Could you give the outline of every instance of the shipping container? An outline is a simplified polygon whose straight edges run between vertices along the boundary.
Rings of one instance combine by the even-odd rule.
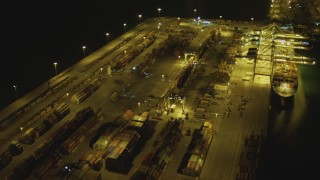
[[[109,145],[106,150],[107,157],[106,158],[106,168],[113,171],[120,171],[123,167],[128,165],[128,160],[133,157],[134,150],[136,146],[138,141],[140,140],[140,136],[137,131],[124,129],[119,134]]]
[[[118,134],[123,128],[121,127],[117,127],[109,126],[100,137],[95,143],[94,142],[93,149],[96,151],[105,151],[107,146],[110,144],[110,143]]]
[[[33,156],[36,160],[42,157],[48,148],[48,146],[47,142],[42,142],[33,152],[32,156],[33,154]]]
[[[49,126],[43,122],[44,123],[40,123],[35,129],[36,129],[36,135],[37,137],[41,137],[43,135],[48,131],[50,131],[48,130],[52,127],[50,126]]]
[[[23,148],[21,144],[17,141],[12,141],[8,148],[11,154],[15,156],[19,155],[23,152]]]
[[[34,128],[30,128],[19,138],[19,142],[27,144],[33,144],[35,140],[36,136],[36,130]]]
[[[83,123],[84,124],[80,127],[81,131],[85,134],[87,134],[91,133],[93,128],[99,123],[98,118],[97,116],[93,116],[89,118],[90,119]]]

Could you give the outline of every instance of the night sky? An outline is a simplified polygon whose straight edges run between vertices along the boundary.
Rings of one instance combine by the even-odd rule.
[[[106,43],[106,32],[110,33],[109,39],[115,38],[122,33],[123,23],[127,23],[127,28],[134,27],[138,22],[138,14],[142,14],[144,19],[150,18],[158,16],[158,7],[162,8],[161,16],[192,17],[194,14],[193,9],[197,8],[197,16],[204,18],[216,18],[222,14],[224,18],[235,19],[243,19],[247,20],[254,16],[257,19],[264,19],[266,8],[263,4],[267,4],[268,0],[259,1],[253,0],[242,1],[236,0],[225,0],[221,1],[203,0],[135,0],[137,1],[122,0],[112,2],[105,0],[94,0],[42,1],[38,0],[28,1],[17,0],[19,1],[9,1],[1,5],[0,17],[1,19],[1,63],[0,80],[1,84],[0,89],[0,110],[10,103],[15,100],[15,93],[12,85],[18,85],[18,95],[21,96],[29,92],[50,78],[55,75],[53,62],[58,62],[58,71],[62,71],[82,58],[82,46],[87,45],[86,53],[91,53]]]

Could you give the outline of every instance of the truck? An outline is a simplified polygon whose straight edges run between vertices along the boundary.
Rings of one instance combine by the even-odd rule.
[[[23,152],[23,148],[21,144],[17,141],[12,141],[8,148],[11,154],[15,156],[19,155]]]
[[[36,130],[34,128],[30,128],[19,138],[19,142],[27,144],[29,144],[29,145],[34,143],[36,136]]]

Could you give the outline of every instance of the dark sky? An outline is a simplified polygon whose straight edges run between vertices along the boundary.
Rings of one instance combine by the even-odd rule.
[[[248,0],[244,1],[234,0],[224,0],[222,1],[212,0],[120,0],[111,2],[107,0],[63,0],[47,1],[33,0],[29,1],[19,0],[2,2],[0,9],[1,35],[0,51],[1,49],[0,84],[0,100],[1,98],[0,108],[16,99],[12,86],[14,84],[18,86],[19,95],[25,94],[44,82],[54,75],[54,69],[53,62],[58,61],[58,68],[60,71],[70,66],[82,58],[82,46],[87,45],[87,53],[91,53],[106,43],[106,32],[110,33],[110,39],[117,37],[122,33],[123,23],[127,23],[127,28],[135,26],[138,22],[138,14],[142,14],[144,19],[158,16],[157,8],[162,7],[161,16],[170,16],[193,17],[193,9],[197,8],[197,16],[204,18],[217,18],[221,15],[226,18],[235,19],[250,19],[250,17],[254,17],[258,19],[263,19],[265,14],[265,8],[264,4],[270,0]]]

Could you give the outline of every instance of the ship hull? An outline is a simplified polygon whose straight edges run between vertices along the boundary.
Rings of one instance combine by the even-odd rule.
[[[271,101],[271,106],[276,108],[280,110],[285,109],[291,109],[293,107],[294,103],[294,95],[285,97],[278,94],[272,89],[271,90],[271,99],[270,103]]]
[[[287,108],[292,107],[294,100],[294,96],[298,88],[298,70],[296,64],[292,63],[275,63],[273,67],[272,82],[271,81],[272,87],[272,93],[274,105],[284,108]]]

